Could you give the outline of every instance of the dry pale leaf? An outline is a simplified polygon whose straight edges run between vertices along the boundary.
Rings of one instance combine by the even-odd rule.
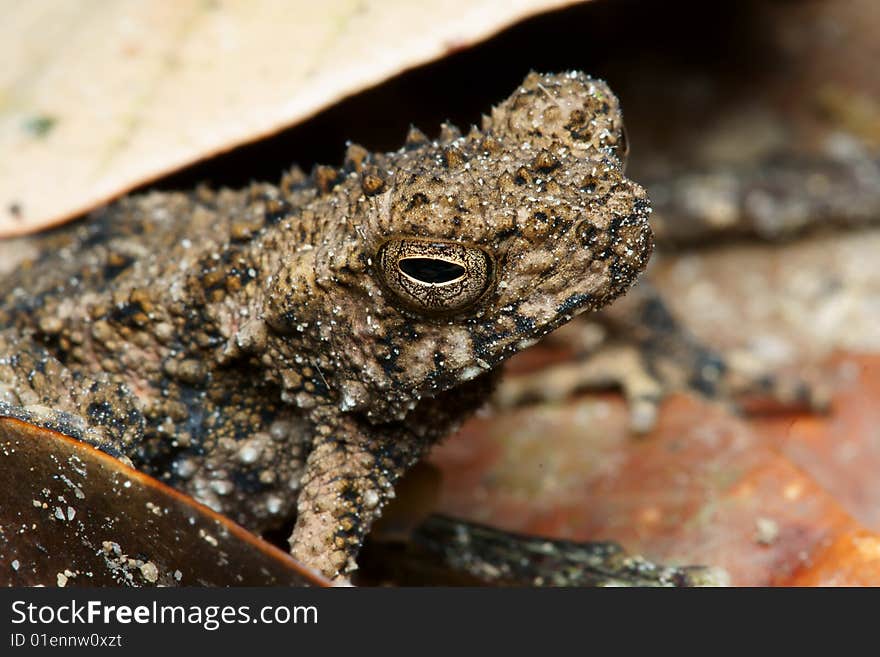
[[[152,2],[89,0],[71,3],[1,0],[4,23],[0,35],[0,237],[29,232],[79,214],[138,185],[210,155],[287,127],[340,99],[403,70],[478,41],[529,15],[571,4],[574,0],[446,0],[442,2],[411,2],[407,0],[326,0],[322,2],[271,0],[157,0]]]

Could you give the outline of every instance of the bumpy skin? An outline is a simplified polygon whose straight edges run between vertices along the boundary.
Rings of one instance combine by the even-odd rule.
[[[413,130],[401,151],[374,155],[350,146],[343,168],[318,167],[309,178],[293,171],[276,186],[258,183],[242,191],[159,193],[127,198],[71,228],[42,239],[41,254],[0,284],[0,414],[22,417],[93,442],[257,531],[297,516],[290,546],[294,555],[332,577],[351,572],[361,541],[402,473],[488,397],[500,362],[582,311],[599,308],[625,291],[645,266],[652,247],[644,189],[623,177],[624,140],[618,101],[603,82],[575,74],[533,75],[466,137],[447,125],[436,142]],[[396,256],[412,246],[467,253],[480,272],[466,268],[464,305],[424,309],[401,295],[392,278],[402,276]]]

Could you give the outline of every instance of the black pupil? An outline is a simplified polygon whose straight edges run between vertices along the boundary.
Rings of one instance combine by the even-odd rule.
[[[435,284],[446,283],[457,279],[464,275],[465,268],[455,263],[444,260],[431,258],[408,258],[399,261],[399,267],[404,273],[413,278],[424,283]]]

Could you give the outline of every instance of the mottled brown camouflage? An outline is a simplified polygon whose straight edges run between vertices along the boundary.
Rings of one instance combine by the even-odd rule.
[[[625,142],[618,102],[603,82],[574,73],[532,76],[465,137],[446,125],[436,142],[413,130],[400,151],[377,155],[351,145],[342,168],[319,167],[308,177],[294,170],[277,185],[255,184],[246,189],[131,196],[63,231],[41,238],[41,252],[0,283],[0,412],[63,430],[120,456],[252,529],[263,530],[297,517],[291,543],[293,554],[332,577],[350,572],[364,534],[392,494],[395,479],[488,398],[500,362],[579,313],[605,305],[629,287],[647,262],[652,244],[645,191],[624,177]]]

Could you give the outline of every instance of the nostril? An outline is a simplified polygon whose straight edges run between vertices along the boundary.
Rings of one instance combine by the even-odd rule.
[[[584,247],[593,251],[595,255],[606,250],[610,246],[611,234],[607,231],[594,224],[589,219],[585,218],[580,220],[575,229],[577,238]]]
[[[629,140],[625,126],[621,126],[620,137],[617,148],[617,155],[621,165],[621,171],[625,172],[627,166],[630,148]]]

